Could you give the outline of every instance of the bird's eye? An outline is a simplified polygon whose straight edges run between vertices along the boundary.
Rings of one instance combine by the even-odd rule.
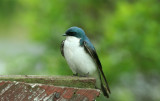
[[[75,35],[75,32],[71,32],[69,33],[71,36]]]

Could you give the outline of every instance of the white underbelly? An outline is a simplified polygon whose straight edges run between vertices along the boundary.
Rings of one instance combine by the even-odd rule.
[[[97,68],[96,69],[96,65],[90,55],[85,51],[84,47],[81,47],[79,43],[79,40],[81,39],[75,38],[69,38],[65,40],[64,47],[64,55],[67,62],[71,69],[74,74],[77,73],[81,75],[85,75],[89,73],[89,75],[91,75],[95,73]]]

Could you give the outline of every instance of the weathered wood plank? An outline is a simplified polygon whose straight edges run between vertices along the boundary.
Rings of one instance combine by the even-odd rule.
[[[37,83],[50,85],[61,86],[71,87],[86,88],[95,88],[95,84],[96,80],[94,78],[84,77],[67,76],[46,76],[30,75],[0,75],[0,81],[15,81],[19,82],[32,83]]]

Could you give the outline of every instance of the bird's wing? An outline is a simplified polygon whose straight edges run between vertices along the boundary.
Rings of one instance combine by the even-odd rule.
[[[95,49],[93,47],[89,46],[88,42],[84,41],[84,43],[83,41],[84,47],[87,52],[94,60],[97,65],[98,69],[100,73],[101,74],[102,74],[102,78],[103,78],[106,85],[106,89],[107,89],[106,95],[108,95],[109,92],[110,93],[109,85],[108,84],[102,69],[102,67],[99,59]],[[103,84],[102,81],[103,80],[101,80],[101,84]],[[100,85],[104,87],[101,88],[103,88],[105,87],[102,85]],[[100,75],[100,79],[101,79],[101,75]],[[105,89],[103,89],[103,90],[104,90]],[[109,97],[110,96],[108,96],[108,97]]]
[[[64,49],[63,51],[64,47],[64,39],[61,43],[60,49],[61,51],[62,56],[64,57]]]

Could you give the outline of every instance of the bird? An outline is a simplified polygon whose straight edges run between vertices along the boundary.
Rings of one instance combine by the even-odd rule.
[[[98,56],[96,50],[93,45],[90,41],[88,37],[86,35],[83,29],[75,26],[73,27],[71,27],[62,35],[66,37],[66,39],[61,42],[60,50],[62,55],[65,59],[73,73],[73,75],[77,76],[88,77],[94,77],[96,80],[96,88],[100,89],[103,93],[103,95],[107,98],[109,98],[109,94],[111,93],[109,86],[103,71],[102,68],[102,66]]]

